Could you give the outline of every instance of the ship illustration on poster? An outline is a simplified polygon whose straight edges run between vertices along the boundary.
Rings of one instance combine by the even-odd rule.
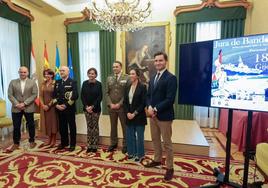
[[[238,59],[238,63],[237,65],[231,64],[223,64],[223,67],[225,71],[227,74],[228,75],[258,75],[262,74],[263,71],[257,68],[248,68],[250,67],[246,65],[243,61],[241,56],[240,55]]]
[[[257,35],[237,38],[220,40],[214,41],[213,54],[211,97],[211,106],[236,109],[260,111],[268,111],[268,33],[263,35]]]

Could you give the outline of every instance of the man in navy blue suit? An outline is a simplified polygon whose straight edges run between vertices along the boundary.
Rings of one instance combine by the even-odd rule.
[[[154,64],[157,71],[157,74],[150,79],[148,92],[147,99],[148,113],[150,117],[150,121],[151,135],[154,148],[155,152],[153,161],[145,165],[145,167],[155,167],[161,165],[162,158],[162,154],[161,135],[163,139],[163,144],[166,154],[166,162],[167,170],[163,180],[170,181],[173,177],[174,172],[173,165],[173,151],[171,138],[172,134],[172,122],[174,118],[174,110],[173,106],[175,99],[177,88],[177,80],[175,76],[168,71],[166,67],[168,60],[167,54],[163,52],[159,52],[154,55]]]

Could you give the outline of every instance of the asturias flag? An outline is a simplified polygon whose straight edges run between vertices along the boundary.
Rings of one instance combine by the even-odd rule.
[[[72,59],[70,45],[69,43],[68,48],[68,65],[70,73],[69,71],[69,77],[73,79],[74,77],[74,75],[72,63]]]
[[[56,54],[55,69],[55,79],[57,80],[61,79],[59,72],[60,64],[60,57],[59,52],[58,45],[56,45]]]

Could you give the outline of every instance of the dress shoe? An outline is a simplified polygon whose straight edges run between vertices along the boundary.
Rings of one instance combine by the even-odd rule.
[[[97,151],[97,149],[95,148],[90,150],[92,151],[90,152],[96,153]]]
[[[13,144],[11,148],[10,147],[9,151],[13,152],[13,151],[18,149],[19,148],[19,144]]]
[[[30,149],[33,149],[37,144],[34,142],[30,142]]]
[[[127,153],[127,147],[123,147],[122,150],[123,155],[124,154]]]
[[[110,152],[114,151],[117,147],[117,145],[113,145],[109,146],[109,147],[107,151]]]
[[[71,152],[75,150],[75,146],[70,146],[69,151]]]
[[[170,181],[173,177],[174,173],[174,169],[173,168],[171,169],[167,169],[165,176],[164,177],[165,182],[166,181]]]
[[[161,162],[159,162],[153,161],[149,163],[144,165],[147,169],[148,168],[159,166],[161,165]]]
[[[65,148],[67,146],[60,144],[59,144],[57,148],[59,150],[61,150]]]
[[[91,148],[87,148],[86,154],[87,153],[93,152],[92,151],[92,149]]]

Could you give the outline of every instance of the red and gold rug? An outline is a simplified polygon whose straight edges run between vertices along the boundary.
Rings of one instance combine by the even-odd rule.
[[[175,154],[174,163],[174,169],[175,171],[173,180],[169,182],[163,182],[163,176],[165,172],[165,168],[144,168],[142,164],[146,163],[154,156],[152,151],[147,152],[146,158],[140,163],[135,162],[128,160],[126,155],[122,154],[120,150],[112,153],[106,152],[106,146],[104,146],[95,154],[86,154],[86,145],[80,144],[73,152],[65,151],[59,151],[54,148],[47,148],[42,146],[43,142],[38,140],[36,149],[29,150],[26,142],[21,143],[21,149],[10,153],[6,152],[6,150],[0,151],[0,187],[17,187],[21,188],[28,187],[82,187],[168,187],[196,187],[213,183],[216,179],[213,175],[213,168],[217,167],[223,170],[225,160],[205,157]],[[230,176],[231,180],[241,183],[243,174],[243,163],[238,161],[232,161]],[[251,164],[249,177],[249,181],[264,181],[264,178],[258,170],[254,173],[255,165]]]

